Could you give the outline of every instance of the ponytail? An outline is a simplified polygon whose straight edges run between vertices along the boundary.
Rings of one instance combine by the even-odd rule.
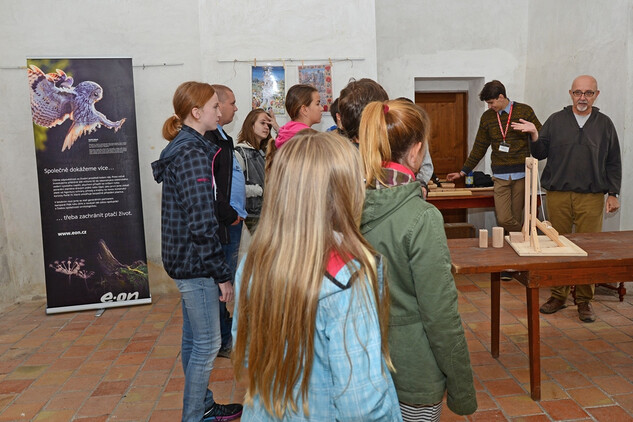
[[[171,115],[164,123],[162,130],[162,137],[168,141],[172,141],[176,137],[180,130],[182,126],[181,119],[175,114]]]
[[[365,107],[360,122],[359,136],[360,152],[364,162],[366,187],[374,186],[378,183],[386,185],[385,175],[382,168],[384,162],[394,162],[401,163],[410,149],[413,145],[422,142],[425,149],[430,131],[430,123],[427,113],[420,107],[409,101],[401,100],[392,100],[383,102],[372,102]]]
[[[389,107],[386,102],[370,102],[365,108],[362,114],[359,130],[359,142],[361,157],[363,158],[366,183],[366,187],[373,186],[378,182],[385,185],[384,175],[382,168],[384,162],[391,162],[391,148],[389,142],[387,127],[387,115],[389,111]]]

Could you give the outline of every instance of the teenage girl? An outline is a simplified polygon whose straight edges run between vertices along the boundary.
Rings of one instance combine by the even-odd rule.
[[[270,142],[270,146],[267,150],[266,169],[270,168],[271,163],[277,149],[278,149],[301,130],[308,129],[315,124],[320,123],[322,110],[319,93],[317,89],[310,85],[304,84],[299,84],[291,86],[286,95],[285,105],[288,115],[291,120],[280,128],[274,142]]]
[[[177,89],[173,98],[174,113],[164,122],[162,134],[169,143],[161,153],[160,159],[152,163],[154,177],[157,182],[162,184],[161,226],[162,230],[162,258],[165,270],[174,280],[181,294],[183,324],[182,329],[181,357],[184,374],[184,388],[182,422],[228,421],[240,417],[242,409],[241,404],[222,405],[214,401],[213,393],[208,389],[209,377],[216,356],[221,346],[219,312],[219,302],[229,302],[233,299],[232,274],[225,260],[218,235],[219,226],[214,212],[215,202],[212,168],[212,160],[219,150],[202,136],[205,132],[216,129],[221,113],[217,94],[211,85],[194,81],[181,84]]]
[[[315,124],[320,123],[322,110],[319,93],[317,89],[310,85],[304,84],[298,84],[291,87],[286,94],[285,106],[291,121],[280,127],[279,132],[275,140],[275,144],[277,148],[281,147],[284,143],[295,135],[298,131],[309,128]]]
[[[358,231],[364,196],[362,167],[358,151],[348,140],[332,133],[304,132],[296,136],[280,149],[267,176],[267,186],[260,220],[247,255],[236,275],[236,312],[233,320],[235,376],[246,372],[248,378],[243,419],[251,421],[296,420],[332,421],[400,421],[401,417],[396,395],[390,375],[386,331],[389,304],[387,287],[382,283],[382,266],[375,253]]]
[[[263,199],[265,167],[265,150],[267,145],[271,138],[271,120],[268,114],[262,108],[252,110],[246,117],[237,139],[238,143],[235,149],[237,153],[236,157],[244,173],[246,185],[246,208],[248,215],[245,222],[250,231],[252,230],[259,218]]]
[[[429,120],[424,110],[408,101],[371,102],[362,113],[359,134],[360,152],[364,162],[367,190],[361,226],[362,234],[386,260],[391,299],[389,343],[395,371],[393,376],[404,421],[439,421],[445,392],[448,407],[455,413],[461,415],[473,414],[477,407],[475,390],[467,345],[457,304],[457,291],[451,272],[451,261],[446,239],[442,215],[434,206],[423,200],[420,185],[415,179],[424,159],[430,128]]]

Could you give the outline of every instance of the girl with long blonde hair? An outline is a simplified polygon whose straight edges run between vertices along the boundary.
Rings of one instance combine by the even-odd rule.
[[[246,372],[248,380],[244,410],[244,420],[373,420],[388,421],[401,420],[397,399],[388,368],[390,364],[386,332],[389,304],[387,286],[382,283],[382,264],[371,247],[360,234],[359,226],[364,196],[361,161],[357,150],[347,140],[336,134],[308,131],[297,135],[280,149],[267,176],[267,188],[259,223],[246,257],[236,275],[236,312],[233,320],[234,344],[233,360],[237,377]]]
[[[477,405],[468,348],[457,306],[457,291],[451,272],[451,262],[445,234],[442,216],[438,210],[422,198],[421,184],[415,179],[424,158],[430,127],[429,119],[423,109],[405,100],[368,103],[362,114],[359,134],[360,152],[364,162],[367,190],[361,225],[362,234],[386,259],[391,301],[389,344],[395,370],[393,377],[404,421],[439,421],[445,392],[448,407],[456,414],[463,415],[474,413]]]

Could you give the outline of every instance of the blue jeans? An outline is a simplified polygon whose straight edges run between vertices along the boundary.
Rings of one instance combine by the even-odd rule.
[[[221,342],[219,319],[219,304],[218,287],[212,278],[176,279],[175,281],[181,294],[183,322],[182,335],[181,356],[185,378],[182,418],[182,422],[198,422],[202,421],[205,410],[214,403],[213,394],[208,388],[209,377],[213,366],[214,360],[219,350]]]
[[[223,244],[222,247],[225,257],[225,259],[232,273],[232,278],[234,279],[237,267],[238,255],[243,222],[241,222],[236,225],[229,227],[229,232],[230,242],[227,244]],[[220,319],[221,341],[221,347],[224,349],[230,349],[232,346],[232,336],[231,332],[232,320],[226,306],[226,302],[220,302]]]

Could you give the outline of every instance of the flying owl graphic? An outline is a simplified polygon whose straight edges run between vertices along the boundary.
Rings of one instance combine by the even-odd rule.
[[[40,126],[50,128],[61,124],[70,118],[72,122],[63,143],[61,152],[71,148],[75,141],[85,134],[89,134],[102,126],[118,131],[126,120],[125,118],[115,122],[111,121],[102,113],[96,110],[95,103],[103,98],[103,88],[97,83],[90,81],[84,81],[73,87],[74,80],[62,70],[57,69],[55,73],[46,74],[35,65],[30,65],[27,70],[29,83],[31,90],[31,108],[34,123]]]

